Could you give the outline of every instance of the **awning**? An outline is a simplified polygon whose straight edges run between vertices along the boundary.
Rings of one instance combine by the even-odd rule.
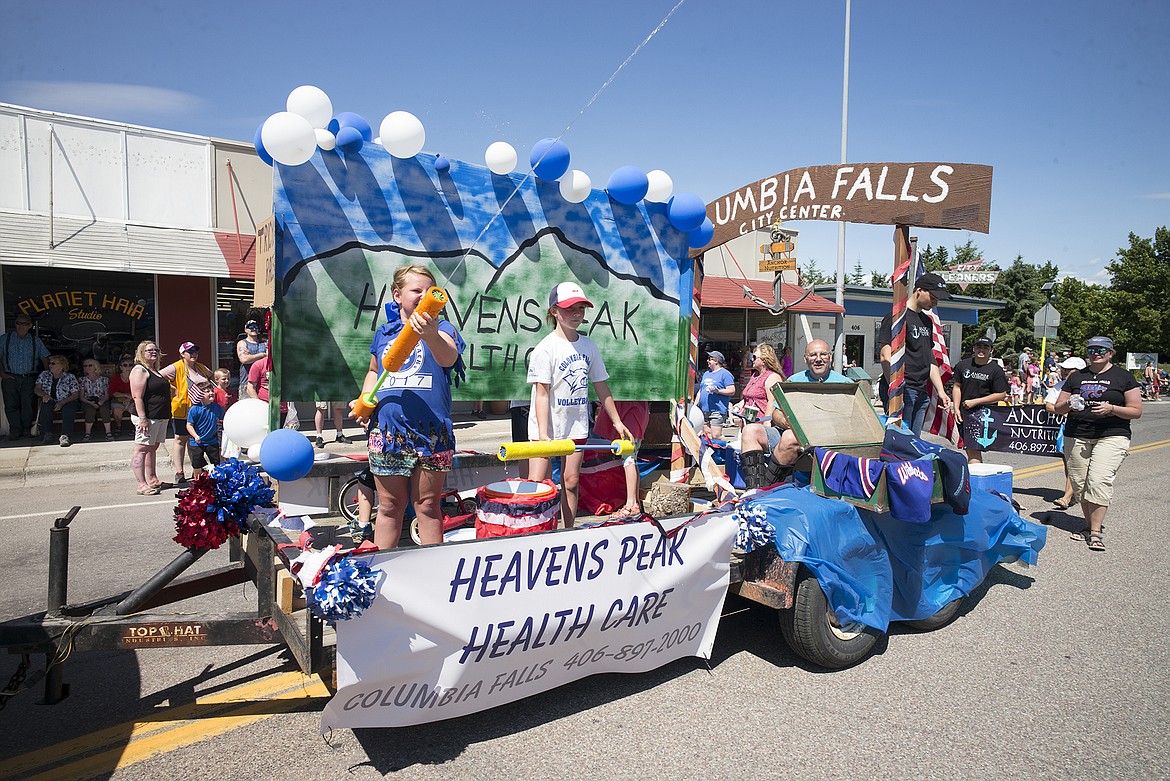
[[[771,282],[760,280],[735,280],[723,277],[706,276],[703,281],[701,293],[701,307],[707,308],[752,309],[762,310],[764,308],[744,295],[744,285],[748,286],[756,296],[765,301],[770,305],[774,303],[773,291]],[[839,306],[831,300],[813,293],[787,311],[799,314],[831,314],[844,313],[844,308]],[[785,302],[796,302],[805,292],[802,287],[783,282],[781,294]]]

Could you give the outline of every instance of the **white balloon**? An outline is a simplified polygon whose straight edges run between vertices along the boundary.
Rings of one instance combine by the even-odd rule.
[[[314,129],[304,117],[291,112],[279,112],[269,117],[262,126],[261,137],[263,145],[274,160],[284,165],[291,166],[301,165],[311,158],[317,147],[317,139]]]
[[[704,421],[704,417],[702,412],[696,405],[692,404],[687,407],[687,417],[692,426],[697,432],[701,431]]]
[[[509,174],[515,170],[518,160],[517,152],[512,145],[502,141],[497,141],[490,144],[485,153],[485,161],[488,168],[494,173],[501,175]]]
[[[396,111],[387,115],[382,121],[380,127],[380,135],[381,143],[391,155],[400,158],[412,158],[422,150],[425,140],[425,130],[420,120],[411,113],[404,111]]]
[[[336,147],[336,137],[326,129],[318,128],[314,131],[315,133],[317,146],[323,150],[327,151],[332,150]]]
[[[287,111],[304,117],[313,128],[326,128],[333,115],[333,109],[331,101],[325,92],[317,87],[310,85],[304,85],[296,88],[289,95],[286,102]]]
[[[246,453],[249,460],[258,463],[261,461],[261,452],[262,441],[246,449]]]
[[[561,196],[570,203],[581,203],[588,197],[592,189],[590,177],[582,171],[575,169],[568,171],[561,179],[559,185]]]
[[[647,177],[649,185],[645,200],[653,202],[667,202],[671,197],[673,190],[673,182],[670,176],[666,172],[656,169],[647,173]]]
[[[268,420],[269,406],[267,402],[256,399],[249,398],[239,400],[228,409],[224,417],[224,433],[230,439],[245,450],[261,442],[268,432]]]

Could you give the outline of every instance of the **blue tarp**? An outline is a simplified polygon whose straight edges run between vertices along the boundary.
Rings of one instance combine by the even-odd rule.
[[[1046,528],[1021,518],[1006,499],[985,491],[973,489],[969,514],[958,516],[945,504],[932,505],[932,519],[926,523],[907,523],[836,500],[820,497],[807,488],[781,486],[742,503],[737,513],[763,514],[764,521],[773,531],[772,540],[782,560],[802,563],[814,573],[840,623],[859,622],[885,632],[890,621],[926,619],[953,600],[971,593],[997,563],[1021,560],[1033,565],[1046,540]]]

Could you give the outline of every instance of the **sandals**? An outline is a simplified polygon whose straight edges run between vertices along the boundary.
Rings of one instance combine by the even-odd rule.
[[[1075,541],[1086,542],[1090,551],[1105,551],[1106,549],[1103,540],[1103,526],[1101,532],[1091,532],[1089,528],[1083,529],[1070,535],[1070,539]]]
[[[636,520],[642,518],[643,512],[639,509],[631,509],[623,507],[611,513],[606,520],[613,521],[621,521]]]
[[[142,489],[136,491],[136,494],[140,496],[148,496],[157,495],[160,493],[160,489],[155,486],[152,486]]]
[[[1064,498],[1053,501],[1052,504],[1053,506],[1060,510],[1068,510],[1073,503],[1071,500],[1066,502],[1062,499]]]
[[[1070,540],[1081,542],[1086,542],[1089,540],[1091,529],[1086,526],[1080,530],[1070,534]],[[1104,532],[1104,524],[1102,524],[1101,531],[1098,536]]]

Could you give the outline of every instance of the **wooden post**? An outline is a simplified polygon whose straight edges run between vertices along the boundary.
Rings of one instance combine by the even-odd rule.
[[[902,418],[905,365],[905,315],[908,297],[910,265],[912,257],[909,236],[909,225],[896,225],[894,233],[894,271],[891,279],[893,290],[892,321],[891,328],[891,350],[887,413],[888,419],[901,422]]]

